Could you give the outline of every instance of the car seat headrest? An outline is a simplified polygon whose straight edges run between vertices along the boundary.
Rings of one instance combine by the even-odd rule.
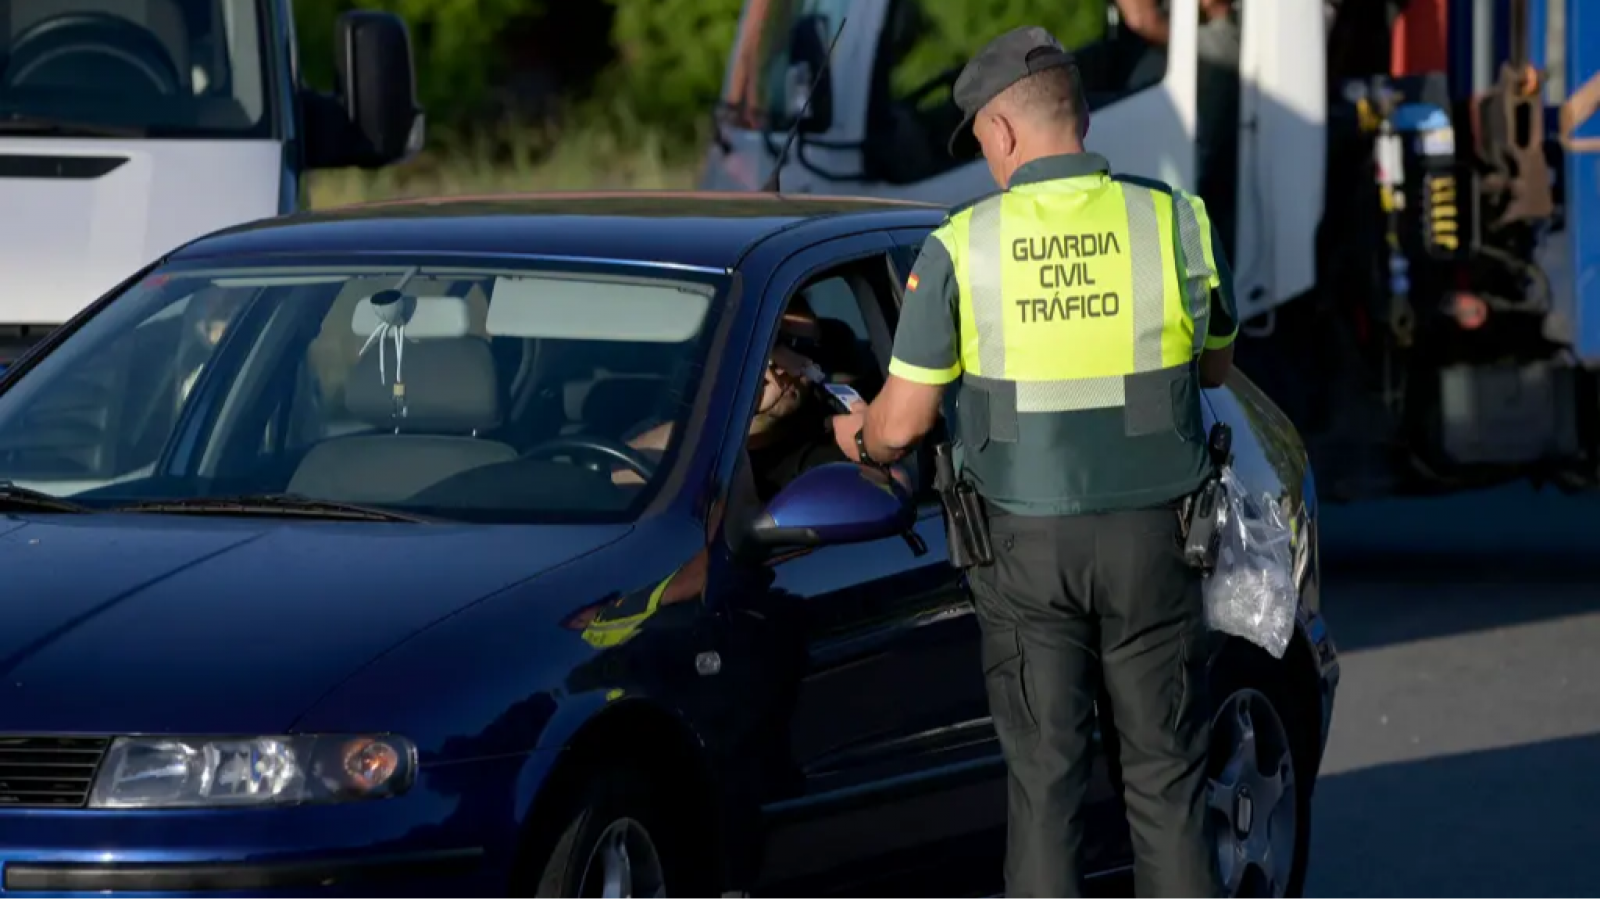
[[[362,354],[345,381],[345,405],[351,414],[377,428],[417,432],[465,434],[492,429],[500,424],[502,412],[494,358],[488,342],[473,337],[412,340],[407,335],[401,371],[404,394],[405,417],[396,416],[395,393],[396,362],[392,345],[388,347],[384,368],[380,374],[380,353],[376,343]]]

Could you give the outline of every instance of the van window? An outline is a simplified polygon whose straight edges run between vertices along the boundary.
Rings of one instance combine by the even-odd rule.
[[[271,14],[265,0],[6,0],[0,3],[0,57],[6,61],[6,78],[0,86],[0,107],[17,120],[17,135],[35,127],[42,134],[65,125],[68,133],[99,128],[130,129],[150,138],[240,138],[268,136],[272,127],[267,43],[264,27]]]
[[[738,128],[785,130],[790,127],[789,43],[794,24],[801,16],[817,16],[830,41],[852,6],[850,0],[747,0],[726,82],[722,104],[723,112]]]
[[[866,157],[869,179],[906,184],[931,177],[960,164],[947,153],[947,140],[962,118],[950,95],[955,79],[966,62],[990,40],[1022,23],[1035,23],[1047,29],[1076,57],[1091,110],[1161,83],[1166,71],[1164,51],[1119,28],[1115,3],[1110,0],[1010,0],[989,5],[944,3],[939,0],[892,0],[877,54]]]

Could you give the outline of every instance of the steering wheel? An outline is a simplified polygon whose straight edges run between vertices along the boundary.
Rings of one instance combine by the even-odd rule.
[[[151,31],[127,19],[99,12],[82,12],[57,16],[34,24],[14,40],[3,80],[7,87],[101,85],[106,84],[131,85],[165,97],[181,94],[182,82],[174,62],[160,39]],[[113,73],[107,75],[108,62]]]
[[[652,479],[656,468],[655,464],[638,451],[618,441],[606,437],[590,435],[572,435],[553,438],[541,442],[522,454],[523,459],[546,459],[567,453],[597,457],[622,464],[646,481]]]

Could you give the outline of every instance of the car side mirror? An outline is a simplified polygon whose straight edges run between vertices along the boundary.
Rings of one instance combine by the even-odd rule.
[[[827,132],[833,125],[833,94],[828,52],[832,36],[828,30],[828,19],[823,15],[809,14],[797,17],[792,25],[789,38],[788,65],[785,74],[785,96],[787,100],[786,117],[791,124],[800,117],[799,128],[801,133],[817,134]]]
[[[781,490],[751,527],[749,537],[756,544],[765,548],[804,547],[873,541],[909,532],[915,524],[915,507],[903,486],[880,470],[847,462],[825,464],[806,471]]]
[[[371,10],[350,10],[340,15],[337,24],[335,67],[337,88],[334,96],[303,93],[302,106],[307,136],[306,163],[308,168],[362,167],[377,168],[406,161],[421,151],[425,137],[425,118],[416,98],[415,69],[409,33],[404,20],[393,13]]]

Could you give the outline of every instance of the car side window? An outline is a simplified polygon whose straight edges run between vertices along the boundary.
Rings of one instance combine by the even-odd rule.
[[[835,275],[813,283],[800,292],[818,319],[842,324],[842,329],[836,326],[835,330],[842,336],[844,327],[848,329],[855,340],[865,345],[870,343],[870,335],[857,298],[845,278]]]
[[[914,240],[903,239],[895,244],[890,255],[896,286],[896,308],[903,297],[903,290],[920,252],[925,236]]]
[[[883,306],[885,318],[892,330],[897,327],[904,283],[912,270],[930,231],[915,230],[898,232],[891,235],[894,245],[889,254],[890,269],[894,287],[891,295],[886,298]],[[941,415],[930,432],[918,446],[916,456],[918,476],[916,499],[919,504],[937,503],[937,497],[932,484],[934,469],[931,449],[934,444],[949,439],[945,416]],[[947,388],[943,410],[949,411],[952,395]]]
[[[1166,75],[1165,50],[1140,39],[1120,26],[1114,0],[1015,0],[1007,5],[1007,15],[971,20],[978,7],[930,0],[892,0],[879,47],[871,88],[868,137],[864,160],[869,179],[901,184],[923,181],[963,164],[947,153],[947,141],[963,116],[952,100],[951,89],[963,65],[990,40],[1022,21],[1037,24],[1051,31],[1076,58],[1091,111],[1161,83]]]
[[[893,269],[883,253],[874,253],[816,273],[794,290],[786,300],[786,307],[799,302],[804,303],[821,327],[814,358],[830,381],[852,384],[869,401],[881,387],[886,376],[892,333],[892,321],[883,310],[894,305]]]
[[[871,291],[861,298],[874,306],[869,318],[874,319],[886,334],[883,342],[885,346],[881,354],[885,371],[893,334],[898,322],[902,286],[914,263],[926,233],[901,232],[890,236],[896,243],[882,262],[882,268],[873,267],[874,276],[863,280],[863,285]],[[906,459],[905,464],[911,469],[915,486],[915,499],[920,504],[938,502],[933,487],[933,465],[932,446],[945,438],[946,431],[942,417],[927,437],[917,445],[916,451]]]
[[[214,292],[200,291],[178,296],[132,327],[126,338],[76,365],[72,377],[23,406],[0,438],[0,463],[30,479],[101,483],[148,473],[158,459],[200,373],[213,359],[215,350],[241,307],[217,298]]]
[[[896,301],[892,267],[881,251],[815,273],[791,292],[784,302],[786,311],[802,301],[822,326],[816,339],[798,348],[821,369],[827,381],[851,386],[868,402],[875,397],[885,381]],[[764,502],[813,462],[828,460],[828,453],[778,453],[771,449],[747,456],[758,492]],[[915,458],[907,466],[916,484],[926,480],[921,473],[929,470]],[[832,416],[832,408],[823,412]]]

